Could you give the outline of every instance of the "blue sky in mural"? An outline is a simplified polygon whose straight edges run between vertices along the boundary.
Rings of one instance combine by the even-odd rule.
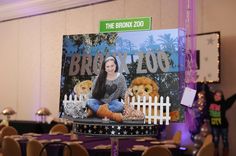
[[[104,53],[102,52],[108,51],[112,53],[116,52],[115,51],[115,45],[108,45],[106,40],[105,40],[100,43],[95,45],[91,44],[90,38],[81,44],[79,44],[75,43],[77,37],[82,35],[74,35],[73,38],[71,37],[64,36],[63,40],[63,44],[65,49],[67,53],[67,55],[72,55],[77,52],[78,53],[88,53],[94,56],[95,55],[99,52]]]
[[[165,36],[166,34],[170,34],[170,37],[174,39],[177,39],[178,35],[178,30],[176,29],[166,29],[164,30],[158,30],[148,31],[130,32],[118,33],[119,38],[122,38],[123,40],[127,40],[131,41],[134,46],[138,48],[136,49],[141,49],[143,46],[144,42],[149,41],[147,40],[149,39],[144,37],[151,36],[153,37],[153,42],[149,44],[153,44],[153,45],[155,49],[155,45],[154,44],[159,44],[162,42],[159,40],[161,36]],[[118,46],[117,48],[119,48]],[[151,48],[153,47],[149,47]],[[154,42],[156,43],[153,43]]]
[[[161,51],[163,51],[167,53],[169,58],[171,61],[171,67],[168,72],[174,72],[178,71],[178,29],[167,29],[163,30],[144,31],[138,32],[132,32],[118,33],[118,37],[116,41],[116,51],[119,52],[123,53],[125,52],[129,54],[134,54],[133,58],[135,62],[139,58],[136,54],[138,53],[136,52],[141,52],[146,53],[151,51],[153,53],[157,53]],[[130,57],[127,57],[127,63],[130,63]]]
[[[170,63],[170,67],[168,72],[177,72],[179,67],[178,66],[179,55],[178,50],[178,29],[167,29],[163,30],[142,31],[136,32],[127,32],[115,33],[114,37],[110,38],[113,44],[109,44],[106,38],[102,38],[104,34],[92,34],[93,37],[86,35],[88,34],[77,35],[73,35],[73,37],[68,37],[64,36],[63,44],[68,56],[74,53],[82,53],[80,54],[86,53],[90,54],[94,57],[97,53],[101,53],[105,56],[107,52],[111,54],[116,53],[116,54],[121,53],[127,53],[127,57],[126,62],[128,64],[132,62],[131,57],[136,62],[139,58],[137,53],[141,52],[145,54],[145,53],[149,52],[157,54],[159,52],[165,52],[168,57]],[[78,45],[78,41],[82,41]]]
[[[75,53],[76,51],[77,53],[78,45],[74,44],[72,39],[68,37],[64,36],[63,41],[63,49],[64,47],[67,53],[67,55],[71,54],[71,55]]]

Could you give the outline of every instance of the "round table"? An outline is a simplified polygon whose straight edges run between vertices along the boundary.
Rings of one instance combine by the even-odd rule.
[[[111,143],[111,156],[118,156],[119,140],[119,138],[128,137],[133,137],[152,136],[157,136],[158,130],[158,125],[150,124],[146,124],[145,125],[143,121],[124,121],[123,123],[119,123],[112,121],[95,118],[91,119],[92,118],[79,119],[75,119],[67,116],[64,118],[66,118],[73,121],[73,125],[72,129],[74,133],[86,135],[97,136],[110,137]]]

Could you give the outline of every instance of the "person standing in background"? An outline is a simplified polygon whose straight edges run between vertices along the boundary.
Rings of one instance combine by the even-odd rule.
[[[217,90],[214,92],[210,91],[209,87],[205,82],[205,89],[206,101],[208,109],[208,118],[210,122],[213,138],[213,142],[215,146],[214,156],[219,156],[219,150],[218,152],[220,137],[221,135],[223,142],[223,156],[229,156],[229,151],[228,132],[228,128],[229,124],[227,119],[226,116],[226,112],[234,103],[236,99],[236,94],[234,94],[228,98],[226,100],[224,97],[223,91],[219,90]]]

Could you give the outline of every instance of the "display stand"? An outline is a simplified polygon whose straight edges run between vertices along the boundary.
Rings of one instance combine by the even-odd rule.
[[[122,123],[117,123],[112,121],[108,121],[104,122],[103,120],[99,119],[96,120],[92,119],[76,119],[70,118],[68,119],[73,120],[73,127],[72,129],[74,133],[80,134],[93,136],[110,137],[111,143],[111,156],[118,156],[119,154],[119,138],[129,137],[156,136],[158,132],[158,126],[153,124],[144,124],[143,121],[125,121]]]

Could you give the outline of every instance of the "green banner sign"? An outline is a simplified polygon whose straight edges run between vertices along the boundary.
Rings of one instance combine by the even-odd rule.
[[[136,18],[132,18],[122,19],[108,20],[100,21],[100,31],[101,33],[114,32],[131,31],[149,30],[151,30],[151,17],[140,17]]]

